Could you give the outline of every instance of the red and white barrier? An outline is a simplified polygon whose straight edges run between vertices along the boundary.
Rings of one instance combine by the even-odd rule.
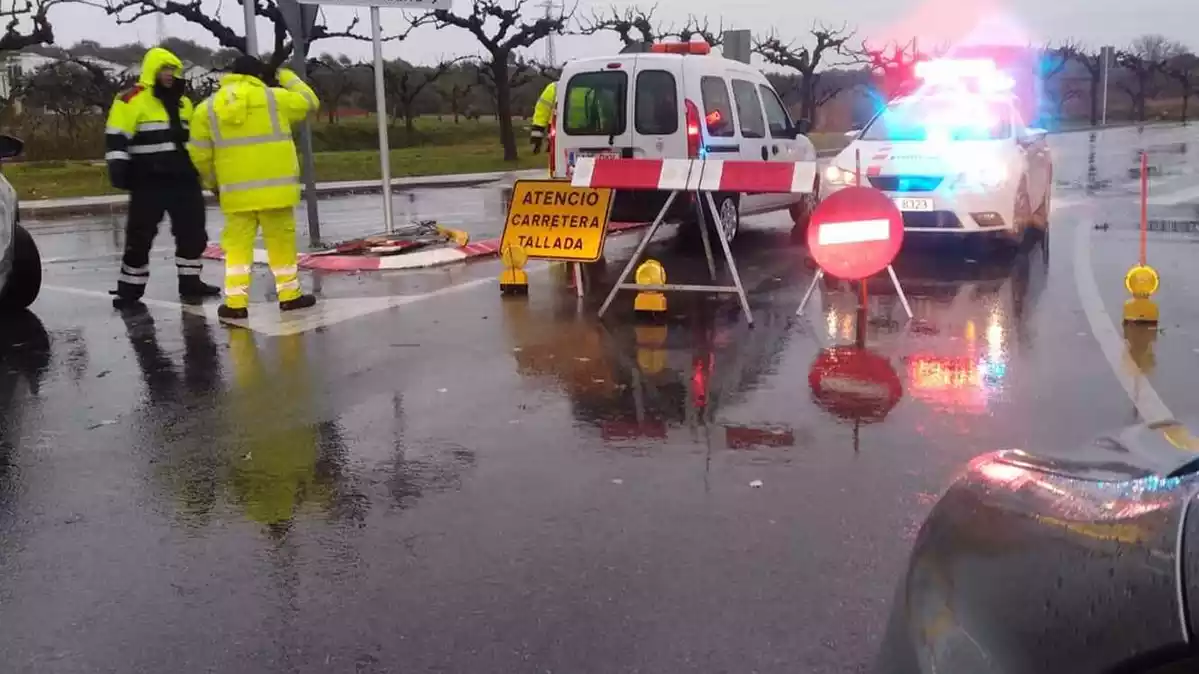
[[[654,159],[579,158],[572,177],[572,185],[578,187],[609,188],[623,190],[691,191],[753,193],[808,193],[812,191],[818,167],[816,162],[782,162],[699,159],[692,160]]]
[[[752,313],[733,258],[713,193],[751,193],[804,194],[813,192],[818,168],[816,162],[783,162],[706,159],[635,159],[592,157],[579,159],[571,176],[574,187],[601,188],[629,191],[666,191],[670,195],[639,244],[599,311],[600,317],[604,314],[620,290],[725,292],[738,294],[747,323],[753,324]],[[708,208],[700,216],[700,227],[712,279],[717,277],[705,217],[716,218],[714,228],[732,278],[732,286],[706,285],[639,285],[626,283],[628,278],[644,254],[646,248],[677,198],[683,192],[694,192]]]

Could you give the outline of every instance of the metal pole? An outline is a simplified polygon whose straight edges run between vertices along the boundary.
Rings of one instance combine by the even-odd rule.
[[[1147,261],[1147,208],[1148,186],[1148,169],[1147,152],[1141,151],[1140,177],[1141,197],[1140,211],[1139,264],[1146,267]]]
[[[320,230],[318,200],[315,177],[315,168],[312,129],[312,121],[316,116],[311,116],[301,124],[300,147],[303,162],[302,167],[310,244],[314,248],[320,246]],[[293,36],[293,70],[311,84],[311,81],[306,67],[307,41],[305,36]]]
[[[1101,126],[1106,126],[1107,120],[1108,96],[1111,51],[1105,47],[1101,49],[1102,92],[1101,119]]]
[[[251,55],[258,55],[258,37],[256,31],[256,4],[257,0],[242,0],[243,4],[245,32],[246,46],[246,54]]]
[[[387,234],[392,233],[394,228],[393,209],[391,194],[391,177],[384,79],[384,64],[382,52],[382,45],[380,11],[378,6],[371,6],[370,11],[375,80],[376,111],[378,128],[382,190],[384,202],[384,216]]]

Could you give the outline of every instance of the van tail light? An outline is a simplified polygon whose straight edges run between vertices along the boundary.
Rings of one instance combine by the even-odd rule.
[[[685,100],[685,115],[686,137],[688,157],[693,159],[699,158],[701,134],[700,129],[700,117],[698,109],[694,102],[690,100]]]
[[[556,172],[556,113],[553,113],[551,117],[548,130],[547,151],[549,158],[549,173],[550,177],[554,177]]]

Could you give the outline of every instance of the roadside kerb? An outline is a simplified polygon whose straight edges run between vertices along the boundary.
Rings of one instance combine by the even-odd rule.
[[[338,272],[381,271],[426,268],[498,255],[500,246],[500,238],[495,238],[467,244],[466,246],[446,247],[387,256],[300,254],[297,266],[303,269]],[[645,227],[650,223],[609,223],[609,235],[616,235]],[[205,259],[224,260],[224,252],[217,244],[210,244],[204,254]],[[254,249],[254,264],[269,264],[266,249]]]

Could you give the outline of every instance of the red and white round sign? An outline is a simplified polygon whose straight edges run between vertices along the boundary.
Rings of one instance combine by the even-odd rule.
[[[843,280],[861,280],[884,270],[896,257],[902,245],[904,232],[902,214],[891,198],[877,189],[859,186],[851,186],[833,194],[820,203],[811,216],[807,234],[808,249],[819,266],[827,274]]]

